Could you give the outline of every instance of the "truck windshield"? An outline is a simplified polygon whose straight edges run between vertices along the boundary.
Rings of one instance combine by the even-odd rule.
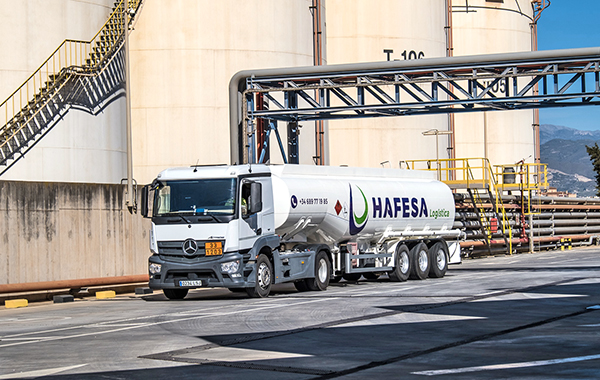
[[[234,215],[235,209],[236,179],[206,179],[202,180],[178,180],[161,182],[155,194],[154,205],[154,216],[168,216],[169,214],[208,215]]]

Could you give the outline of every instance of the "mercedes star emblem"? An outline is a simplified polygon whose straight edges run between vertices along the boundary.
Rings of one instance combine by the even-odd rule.
[[[197,242],[193,239],[189,238],[184,241],[182,245],[183,252],[187,255],[192,256],[190,255],[194,255],[198,251],[198,246]]]

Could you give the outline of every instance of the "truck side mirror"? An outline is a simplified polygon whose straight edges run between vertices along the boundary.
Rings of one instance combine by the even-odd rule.
[[[255,182],[250,183],[250,193],[251,191],[249,210],[249,214],[253,214],[262,211],[262,187],[261,183]]]
[[[142,188],[141,197],[141,213],[142,217],[147,218],[148,218],[148,193],[149,185],[147,185]]]

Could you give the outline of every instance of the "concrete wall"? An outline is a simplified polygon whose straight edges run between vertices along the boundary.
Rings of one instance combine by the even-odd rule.
[[[109,185],[1,181],[0,189],[0,284],[9,284],[147,274],[149,221],[143,219],[137,214],[131,215],[124,207],[124,186]]]

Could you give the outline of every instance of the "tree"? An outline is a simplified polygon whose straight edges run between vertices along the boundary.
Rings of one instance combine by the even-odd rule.
[[[597,191],[596,195],[600,197],[600,148],[597,142],[592,146],[587,146],[586,144],[586,149],[594,168],[593,170],[596,174],[595,179],[596,177],[596,189]]]

